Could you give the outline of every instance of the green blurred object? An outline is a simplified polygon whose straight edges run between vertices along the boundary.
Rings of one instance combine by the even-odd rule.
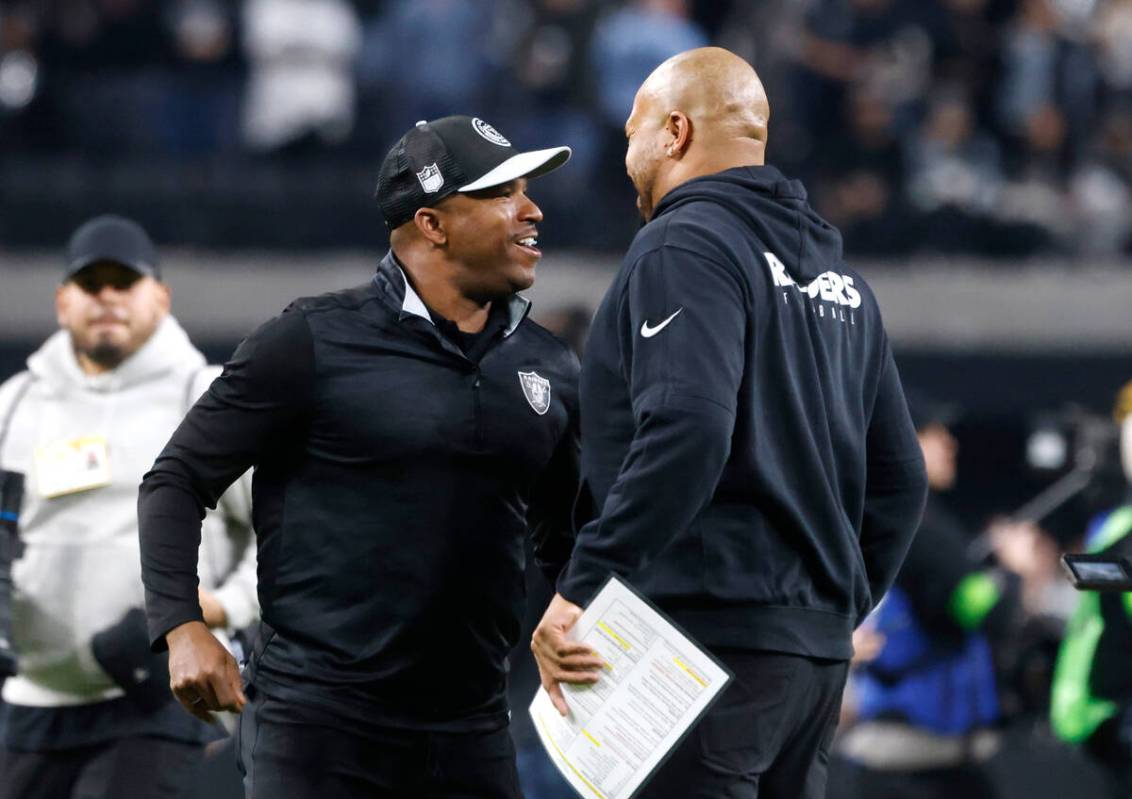
[[[1079,744],[1089,738],[1100,725],[1117,713],[1117,703],[1094,696],[1090,682],[1096,653],[1105,629],[1101,608],[1101,595],[1097,592],[1083,592],[1068,625],[1055,667],[1051,703],[1051,724],[1056,735],[1065,742]],[[1113,512],[1104,523],[1088,552],[1094,553],[1106,550],[1132,532],[1132,506],[1124,506]],[[1123,605],[1132,614],[1131,594],[1125,594]]]

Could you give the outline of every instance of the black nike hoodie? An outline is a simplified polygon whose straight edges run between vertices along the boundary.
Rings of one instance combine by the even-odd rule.
[[[689,181],[666,195],[637,235],[596,315],[580,377],[582,472],[593,501],[593,520],[581,528],[570,564],[557,585],[568,600],[584,605],[612,572],[630,581],[703,644],[843,659],[852,656],[851,633],[895,579],[919,521],[927,489],[922,458],[874,295],[862,278],[843,263],[840,234],[809,207],[803,187],[769,166],[737,168]]]

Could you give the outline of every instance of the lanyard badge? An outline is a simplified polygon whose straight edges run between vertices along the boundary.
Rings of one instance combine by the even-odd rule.
[[[33,456],[38,493],[44,498],[54,498],[110,485],[111,477],[108,446],[105,437],[100,435],[83,437],[49,444],[37,448]]]

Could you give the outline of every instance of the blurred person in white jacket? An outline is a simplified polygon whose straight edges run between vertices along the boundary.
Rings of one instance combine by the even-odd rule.
[[[362,29],[356,10],[346,0],[246,0],[243,6],[244,50],[250,67],[244,106],[243,135],[248,148],[261,153],[291,148],[340,144],[349,136],[354,126],[355,92],[354,62],[361,48]]]
[[[169,312],[171,293],[161,279],[154,245],[139,224],[117,216],[100,216],[79,227],[69,242],[63,280],[55,292],[59,329],[28,360],[28,368],[0,385],[0,470],[24,475],[25,489],[19,511],[19,550],[12,566],[11,611],[17,673],[4,683],[0,720],[0,799],[175,798],[190,795],[205,743],[223,734],[182,710],[170,693],[166,655],[151,653],[145,627],[136,512],[137,486],[189,407],[217,374]],[[207,622],[220,639],[258,618],[254,541],[250,526],[250,486],[246,475],[205,518],[199,568],[201,605]]]

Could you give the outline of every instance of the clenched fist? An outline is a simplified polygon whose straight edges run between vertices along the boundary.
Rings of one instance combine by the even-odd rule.
[[[239,667],[234,658],[200,621],[191,621],[176,627],[165,635],[169,650],[170,687],[177,700],[193,715],[209,723],[215,723],[214,711],[227,710],[236,713],[241,712],[247,701],[242,688]]]

